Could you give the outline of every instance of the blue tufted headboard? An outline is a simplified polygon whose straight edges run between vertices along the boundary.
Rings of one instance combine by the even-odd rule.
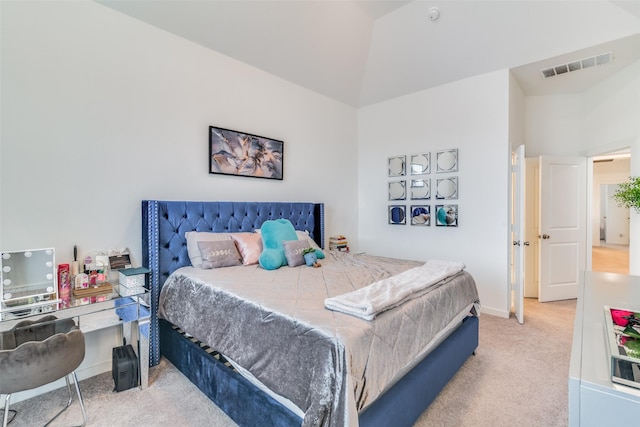
[[[227,232],[251,232],[261,227],[265,221],[281,218],[289,219],[297,230],[307,230],[320,247],[324,249],[324,204],[307,202],[223,202],[142,200],[142,249],[143,265],[150,269],[149,279],[151,314],[150,355],[149,359],[151,367],[157,365],[160,359],[159,334],[157,313],[161,288],[169,275],[178,268],[190,265],[186,244],[185,232],[190,231]]]

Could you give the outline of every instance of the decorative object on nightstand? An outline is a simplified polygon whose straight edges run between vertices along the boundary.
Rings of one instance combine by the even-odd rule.
[[[145,282],[145,275],[151,272],[150,270],[144,267],[139,267],[135,268],[130,268],[119,270],[119,287],[118,291],[121,296],[125,296],[136,295],[144,292]]]
[[[350,250],[348,244],[347,238],[345,236],[341,235],[335,235],[330,237],[329,242],[329,249],[332,250],[336,250],[344,252],[349,252]]]

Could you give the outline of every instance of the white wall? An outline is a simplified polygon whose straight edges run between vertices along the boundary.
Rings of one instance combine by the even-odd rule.
[[[591,156],[627,148],[631,150],[630,174],[635,177],[640,174],[640,89],[640,60],[582,93],[569,95],[526,96],[526,121],[525,132],[527,157],[536,157],[542,154],[576,156]],[[640,244],[635,243],[640,241],[640,215],[632,210],[630,224],[630,274],[640,274]],[[595,227],[592,221],[591,235],[597,240],[599,233],[593,234]],[[592,201],[597,204],[599,198]]]
[[[356,110],[90,1],[50,2],[2,2],[2,102],[1,191],[2,213],[0,248],[10,250],[54,246],[58,262],[71,261],[73,244],[83,253],[98,249],[129,247],[137,264],[141,261],[141,199],[278,201],[321,201],[326,203],[328,232],[350,233],[357,225]],[[208,129],[209,124],[284,140],[284,181],[208,174]]]
[[[630,176],[640,176],[640,109],[640,61],[637,61],[584,93],[582,97],[583,143],[584,150],[590,155],[629,147],[631,152]],[[630,245],[629,249],[630,265],[630,275],[640,275],[640,214],[631,208],[630,213]]]
[[[371,254],[420,260],[437,258],[463,261],[477,280],[483,311],[508,317],[508,202],[510,153],[508,136],[509,73],[505,70],[463,80],[363,108],[358,111],[359,229],[359,249]],[[387,159],[391,156],[430,152],[457,147],[459,154],[459,199],[451,202],[459,206],[459,228],[424,227],[388,224],[387,169]],[[428,202],[433,212],[436,201],[433,197]],[[437,175],[433,171],[430,175],[433,187]],[[407,199],[404,205],[420,204]]]
[[[525,126],[526,122],[525,107],[525,95],[513,74],[509,72],[509,140],[511,149],[514,150],[525,143]]]
[[[326,203],[327,231],[349,234],[357,225],[356,110],[128,17],[91,1],[0,2],[2,51],[1,76],[0,204],[2,211],[0,226],[0,250],[15,250],[55,246],[57,263],[71,261],[73,244],[78,244],[81,254],[94,250],[129,247],[135,264],[141,264],[141,199],[270,201],[320,201]],[[258,134],[284,141],[284,181],[208,174],[208,126],[212,125]],[[87,358],[80,368],[81,378],[110,370],[110,347],[119,342],[115,330],[89,333]],[[45,391],[51,387],[21,394],[17,401]]]
[[[527,157],[537,157],[542,155],[574,156],[581,152],[581,128],[582,124],[580,112],[581,100],[579,93],[570,95],[536,96],[525,96],[525,129],[526,151]]]

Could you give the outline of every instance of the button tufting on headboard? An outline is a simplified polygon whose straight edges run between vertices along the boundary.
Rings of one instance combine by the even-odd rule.
[[[159,332],[157,315],[160,291],[167,277],[178,268],[190,265],[186,245],[185,233],[189,231],[228,232],[250,232],[260,228],[265,221],[281,218],[289,219],[294,225],[296,229],[307,230],[320,247],[324,247],[324,205],[320,203],[258,202],[190,202],[144,200],[142,204],[142,233],[143,265],[152,271],[149,275],[151,312],[152,312],[150,342],[150,366],[159,364]]]

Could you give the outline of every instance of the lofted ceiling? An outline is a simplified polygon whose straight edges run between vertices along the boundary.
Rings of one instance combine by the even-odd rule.
[[[476,75],[510,68],[526,95],[579,92],[640,59],[640,0],[444,0],[440,1],[360,0],[153,0],[143,1],[121,0],[95,0],[103,5],[311,90],[356,107],[372,104]],[[542,69],[606,53],[612,52],[612,60],[608,64],[542,79]],[[440,17],[434,21],[428,18],[432,7],[439,7]]]

